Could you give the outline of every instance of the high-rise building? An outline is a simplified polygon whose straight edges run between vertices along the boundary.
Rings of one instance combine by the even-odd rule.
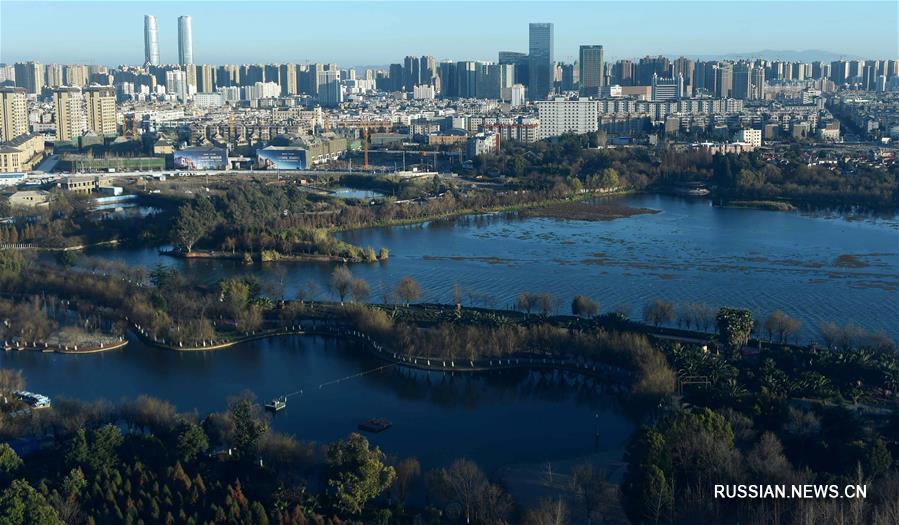
[[[732,97],[733,76],[733,64],[730,62],[721,62],[714,66],[713,67],[714,72],[715,96],[718,98],[728,98]]]
[[[198,72],[197,77],[197,91],[204,93],[213,93],[215,90],[215,66],[204,64],[197,67]]]
[[[733,68],[732,93],[733,98],[744,99],[752,98],[750,95],[752,90],[751,86],[753,66],[750,62],[740,61],[735,64]]]
[[[322,107],[335,107],[340,105],[343,101],[343,94],[340,82],[340,74],[339,70],[332,70],[330,69],[319,72],[319,102]]]
[[[674,77],[681,75],[684,80],[684,96],[692,96],[693,90],[693,82],[695,66],[695,62],[692,60],[684,57],[680,57],[672,63],[672,73]]]
[[[156,66],[160,64],[160,53],[158,37],[158,28],[156,16],[151,15],[145,15],[144,20],[144,29],[145,57],[144,64]]]
[[[765,69],[762,67],[756,67],[752,70],[751,77],[751,90],[748,98],[750,99],[757,100],[764,99],[765,85]]]
[[[66,65],[63,70],[64,75],[64,85],[82,87],[88,84],[89,75],[87,65]]]
[[[298,94],[297,69],[296,64],[282,64],[280,67],[280,79],[281,93],[283,96],[294,95]]]
[[[56,141],[73,141],[80,137],[85,128],[84,107],[82,94],[80,88],[74,87],[59,87],[54,90],[53,94],[56,130]]]
[[[430,84],[437,73],[436,68],[436,59],[432,56],[420,56],[419,77],[420,84]]]
[[[188,65],[193,64],[192,39],[192,20],[190,16],[180,16],[178,19],[178,34],[179,56],[179,64],[184,65]]]
[[[653,101],[658,101],[677,100],[683,97],[684,90],[684,81],[681,74],[674,78],[661,78],[657,75],[653,75],[651,83],[651,97]]]
[[[438,64],[438,74],[440,81],[440,86],[439,95],[443,98],[455,98],[459,96],[458,85],[458,80],[457,63],[449,61],[445,61]]]
[[[185,72],[179,69],[166,71],[165,82],[166,93],[177,97],[179,101],[183,102],[187,99],[188,93],[187,81]]]
[[[551,137],[560,136],[566,133],[584,134],[598,131],[598,106],[595,100],[586,99],[568,100],[560,98],[554,100],[536,102],[540,122],[539,135],[541,139]]]
[[[404,58],[403,73],[403,87],[405,91],[411,91],[415,85],[421,84],[420,75],[420,60],[413,56],[407,56]]]
[[[582,95],[591,96],[597,96],[604,85],[604,54],[602,45],[582,45],[579,49],[579,75],[580,91]]]
[[[48,64],[46,67],[46,72],[45,81],[47,86],[53,88],[64,85],[63,72],[63,67],[59,64]]]
[[[622,86],[633,86],[635,82],[635,65],[629,60],[619,60],[613,68],[613,74],[614,82]]]
[[[117,122],[115,100],[115,91],[113,87],[109,86],[92,86],[84,89],[83,92],[87,121],[87,129],[99,135],[106,136],[115,136],[117,133]]]
[[[26,102],[26,89],[18,87],[4,87],[0,89],[0,142],[7,142],[12,140],[17,137],[28,133],[28,126]]]
[[[528,54],[519,52],[505,51],[498,52],[498,64],[510,64],[514,66],[514,83],[522,84],[526,86],[529,82],[529,59]]]
[[[25,88],[28,93],[33,94],[39,94],[44,86],[44,69],[41,63],[31,61],[27,62],[20,62],[15,64],[15,74],[16,86]]]
[[[529,99],[534,100],[545,100],[549,95],[553,86],[553,72],[554,52],[553,23],[530,23],[529,28]]]
[[[636,85],[647,86],[651,85],[653,75],[663,78],[671,77],[671,64],[669,58],[662,56],[655,57],[647,56],[640,59],[636,67]]]

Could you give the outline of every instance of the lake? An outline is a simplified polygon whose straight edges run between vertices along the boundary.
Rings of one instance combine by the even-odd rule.
[[[352,264],[352,273],[369,281],[376,302],[404,276],[414,276],[424,289],[423,301],[451,303],[456,284],[464,290],[464,304],[509,307],[519,291],[550,292],[559,299],[559,311],[567,313],[573,295],[586,294],[600,302],[604,311],[623,306],[639,320],[643,305],[655,298],[750,308],[758,320],[777,308],[803,321],[801,339],[814,339],[820,322],[852,323],[899,338],[899,222],[895,215],[880,217],[713,207],[708,200],[655,195],[638,195],[620,199],[624,205],[656,209],[659,213],[598,222],[520,217],[515,214],[483,215],[407,226],[351,231],[339,237],[360,246],[387,247],[392,251],[388,263]],[[322,298],[328,295],[328,278],[335,265],[283,262],[248,265],[233,261],[172,259],[158,254],[156,249],[101,249],[89,254],[151,267],[159,263],[174,266],[197,278],[212,281],[228,275],[253,275],[266,284],[271,294],[294,297],[300,289],[314,288]]]
[[[217,351],[179,352],[146,346],[136,339],[123,349],[94,354],[74,355],[25,352],[0,352],[0,367],[23,369],[29,389],[50,396],[94,400],[133,399],[144,394],[170,401],[181,411],[197,411],[200,415],[226,409],[227,398],[250,391],[263,403],[274,397],[303,389],[303,393],[289,398],[287,408],[273,417],[272,428],[304,440],[331,442],[355,431],[358,424],[376,416],[390,420],[394,427],[368,438],[389,453],[417,456],[425,466],[441,465],[461,456],[471,457],[490,470],[516,463],[558,461],[581,457],[597,452],[621,459],[621,450],[636,425],[622,414],[617,400],[601,393],[593,381],[574,375],[518,371],[472,375],[451,375],[392,367],[318,388],[321,384],[368,371],[384,365],[351,342],[332,338],[293,336],[254,341]],[[598,446],[594,442],[594,431],[599,430]]]

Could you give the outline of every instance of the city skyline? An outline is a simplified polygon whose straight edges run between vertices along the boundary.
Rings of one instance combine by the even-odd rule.
[[[160,63],[173,64],[181,62],[178,51],[178,17],[193,16],[194,63],[297,62],[334,62],[352,66],[385,65],[408,53],[433,55],[440,59],[496,60],[496,53],[501,50],[528,51],[528,23],[539,21],[555,25],[554,60],[568,63],[576,60],[580,44],[603,44],[607,60],[656,54],[695,56],[754,53],[764,49],[819,50],[835,55],[891,58],[897,54],[896,26],[898,5],[888,2],[822,2],[811,11],[809,2],[755,2],[751,11],[745,1],[715,4],[714,12],[697,17],[695,7],[710,7],[710,2],[640,2],[639,21],[635,19],[634,3],[608,2],[522,3],[511,9],[508,1],[479,4],[475,17],[463,9],[465,2],[437,2],[425,6],[392,2],[340,2],[336,5],[312,2],[240,4],[222,3],[210,12],[208,2],[124,4],[76,2],[38,4],[3,1],[0,61],[8,63],[24,60],[67,63],[140,64],[145,55],[142,25],[147,14],[157,20]],[[100,9],[104,19],[116,21],[104,32],[84,33],[78,21],[97,16]],[[235,16],[248,25],[267,24],[265,31],[223,31]],[[297,17],[311,16],[326,19],[334,14],[335,24],[297,24]],[[690,33],[665,31],[664,27],[682,27],[688,12],[693,24]],[[739,41],[733,39],[734,27],[714,22],[723,19],[740,26]],[[51,5],[56,16],[49,20],[42,16]],[[365,45],[378,34],[378,46]],[[78,46],[64,44],[71,38],[78,38]],[[39,23],[46,31],[27,30]],[[399,34],[389,25],[407,28]],[[441,20],[440,25],[430,25],[428,20]],[[497,27],[496,17],[502,17],[504,23]],[[791,23],[801,16],[802,24]]]

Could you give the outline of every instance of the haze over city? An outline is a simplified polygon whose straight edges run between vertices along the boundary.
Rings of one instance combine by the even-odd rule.
[[[440,59],[490,60],[499,49],[527,49],[526,23],[539,20],[555,23],[557,57],[568,61],[576,57],[578,45],[587,42],[604,44],[609,58],[631,58],[647,55],[689,56],[752,53],[764,50],[819,50],[836,56],[889,58],[897,53],[897,2],[739,2],[399,2],[23,2],[4,0],[0,5],[0,61],[38,60],[44,62],[138,64],[142,55],[141,23],[144,13],[158,17],[162,63],[177,63],[176,20],[179,15],[193,15],[196,63],[307,62],[336,62],[347,66],[382,65],[410,53],[434,55]],[[828,55],[811,57],[806,60],[835,58]],[[794,58],[774,55],[762,58]]]

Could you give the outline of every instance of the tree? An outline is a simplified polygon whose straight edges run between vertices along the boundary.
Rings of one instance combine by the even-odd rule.
[[[17,472],[23,465],[23,461],[12,448],[7,443],[2,443],[0,446],[0,483],[5,483],[9,481],[15,476]]]
[[[331,289],[338,295],[341,305],[344,301],[351,289],[353,284],[353,275],[345,265],[336,267],[332,273],[330,279]]]
[[[411,277],[407,276],[402,278],[397,285],[394,293],[405,305],[418,300],[422,294],[421,286]]]
[[[176,450],[179,461],[185,462],[189,462],[208,449],[209,445],[208,439],[202,428],[195,423],[186,420],[182,420],[177,427]]]
[[[644,307],[643,314],[644,320],[652,324],[657,327],[663,324],[670,323],[674,318],[674,308],[673,304],[662,299],[656,299],[649,303]]]
[[[243,398],[232,403],[229,408],[229,414],[234,426],[234,436],[233,440],[234,444],[241,456],[246,457],[254,453],[258,448],[259,440],[268,430],[267,425],[254,414],[253,405],[249,399]]]
[[[358,278],[353,278],[350,289],[350,295],[356,302],[361,303],[366,301],[370,294],[369,284],[364,279]]]
[[[618,171],[613,168],[604,168],[600,174],[599,180],[600,188],[605,189],[612,189],[617,188],[620,184],[620,177]]]
[[[640,496],[641,506],[643,510],[641,518],[636,522],[656,525],[665,521],[664,517],[670,514],[673,503],[673,497],[670,486],[663,471],[654,465],[649,465],[644,468],[642,488]]]
[[[522,291],[516,296],[515,307],[518,310],[525,311],[528,315],[536,307],[539,301],[539,297],[537,294],[533,294],[527,291]]]
[[[792,318],[780,310],[776,310],[767,317],[764,323],[765,330],[768,335],[769,340],[773,340],[773,336],[777,335],[780,343],[785,343],[788,339],[796,334],[801,326],[802,322]]]
[[[339,511],[351,515],[358,515],[368,501],[376,497],[388,488],[394,482],[396,475],[394,468],[385,464],[383,454],[378,447],[370,448],[368,440],[358,433],[352,433],[349,438],[333,444],[327,451],[327,459],[330,471],[328,485],[335,489],[336,506]]]
[[[192,203],[187,203],[179,207],[172,232],[172,239],[178,249],[186,253],[190,252],[195,243],[205,236],[217,221],[217,213],[211,202],[203,196]]]
[[[482,501],[482,496],[489,482],[481,469],[473,461],[463,458],[455,461],[447,468],[438,470],[434,477],[437,491],[450,501],[456,501],[462,506],[466,519],[466,523],[470,523],[475,513],[480,512],[479,506]]]
[[[587,317],[592,317],[596,316],[599,310],[599,304],[586,296],[578,295],[573,299],[571,307],[572,314],[576,316]]]
[[[405,502],[408,496],[412,484],[421,474],[421,466],[419,460],[411,456],[400,461],[395,465],[396,479],[393,485],[393,489],[397,500],[401,503]]]
[[[522,523],[525,525],[564,525],[568,523],[568,511],[567,506],[560,497],[554,500],[550,499],[544,499],[535,507],[526,511]]]
[[[19,275],[25,267],[25,261],[21,253],[16,250],[0,250],[0,280],[7,279],[14,279],[19,276]]]
[[[719,310],[716,320],[719,335],[723,343],[734,352],[738,351],[748,342],[753,326],[753,321],[751,311],[744,309],[737,309],[724,307]]]
[[[5,525],[64,525],[53,508],[49,504],[43,495],[32,487],[23,478],[13,481],[0,495],[0,524]]]

